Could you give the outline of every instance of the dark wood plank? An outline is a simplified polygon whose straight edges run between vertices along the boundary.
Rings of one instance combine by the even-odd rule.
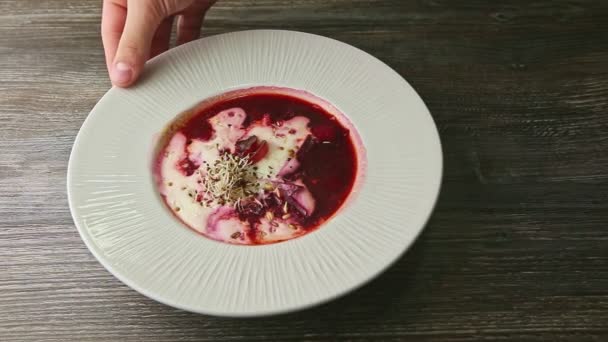
[[[116,280],[96,262],[81,242],[70,218],[65,191],[65,171],[73,139],[89,110],[109,87],[99,35],[100,1],[61,1],[4,0],[0,4],[0,341],[130,341],[299,340],[322,341],[347,340],[414,340],[427,341],[526,340],[604,341],[608,339],[608,92],[608,4],[604,1],[564,0],[460,1],[434,0],[402,1],[220,0],[210,13],[203,33],[208,35],[251,28],[283,28],[328,35],[366,50],[396,69],[417,89],[429,107],[439,127],[445,154],[445,181],[437,208],[425,231],[412,249],[386,273],[355,293],[317,308],[278,317],[244,320],[216,318],[188,313],[161,305],[138,294]]]

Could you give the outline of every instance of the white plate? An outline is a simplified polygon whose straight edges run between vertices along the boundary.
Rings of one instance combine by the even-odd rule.
[[[128,89],[113,88],[99,101],[84,123],[75,141],[68,168],[68,192],[71,212],[81,237],[94,255],[112,274],[137,291],[160,302],[189,311],[222,316],[254,316],[280,313],[312,306],[344,294],[372,279],[400,257],[421,231],[431,212],[439,191],[442,169],[441,147],[435,125],[425,105],[413,89],[397,73],[367,53],[335,40],[299,32],[260,30],[218,35],[178,47],[150,61],[143,78],[136,87]],[[328,101],[348,116],[359,132],[367,153],[367,169],[358,193],[339,214],[319,229],[302,237],[276,244],[257,246],[239,246],[213,241],[195,233],[176,220],[161,202],[151,176],[150,163],[158,134],[176,115],[208,97],[233,89],[259,85],[287,87],[304,90]]]

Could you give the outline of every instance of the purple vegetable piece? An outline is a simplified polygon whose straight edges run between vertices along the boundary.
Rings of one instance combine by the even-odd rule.
[[[307,217],[309,214],[305,208],[293,197],[287,197],[286,201],[299,212],[302,216]]]
[[[302,197],[298,195],[305,190],[302,186],[291,183],[286,182],[282,182],[277,184],[277,188],[278,187],[282,197],[304,217],[309,216],[310,214],[304,205],[297,200]]]
[[[311,150],[311,149],[316,142],[316,140],[312,135],[308,135],[306,139],[297,152],[296,157],[298,160],[302,161],[306,153]]]
[[[239,205],[237,205],[237,210],[241,217],[250,218],[261,216],[264,212],[264,206],[260,203],[254,200],[250,199],[246,199],[241,201]]]
[[[302,187],[291,183],[283,182],[279,182],[281,183],[277,183],[277,188],[278,186],[280,193],[281,191],[281,195],[285,197],[285,198],[292,197],[299,191],[303,188]]]

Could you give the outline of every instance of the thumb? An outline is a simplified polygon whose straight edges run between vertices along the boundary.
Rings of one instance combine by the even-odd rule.
[[[140,7],[131,6],[127,7],[127,16],[124,29],[118,45],[117,51],[113,62],[110,77],[113,84],[122,87],[130,86],[138,78],[149,55],[151,43],[156,30],[162,20],[162,16],[151,6],[145,5]]]

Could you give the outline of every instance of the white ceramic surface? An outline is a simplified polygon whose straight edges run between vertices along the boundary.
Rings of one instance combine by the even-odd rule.
[[[255,30],[213,36],[173,49],[149,62],[138,86],[128,89],[112,88],[98,103],[86,119],[75,141],[68,168],[68,193],[71,211],[80,235],[96,258],[115,276],[134,289],[160,302],[189,311],[222,316],[253,316],[280,313],[312,306],[342,295],[372,279],[401,256],[420,232],[431,213],[439,191],[442,169],[441,147],[433,120],[419,96],[397,73],[369,54],[341,42],[310,34],[285,31]],[[257,246],[237,246],[210,240],[185,227],[170,214],[159,198],[151,176],[150,164],[158,133],[179,113],[208,97],[233,89],[259,85],[287,87],[304,90],[328,101],[349,117],[360,134],[367,152],[367,171],[358,193],[338,215],[316,231],[299,238],[276,244]]]

